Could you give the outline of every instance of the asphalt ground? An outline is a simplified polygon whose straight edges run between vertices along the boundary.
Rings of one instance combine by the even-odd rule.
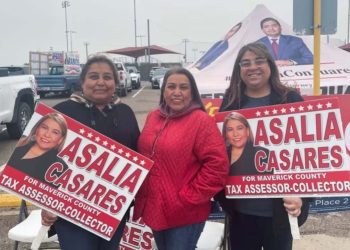
[[[301,234],[301,240],[295,240],[293,250],[345,250],[350,249],[350,211],[345,212],[341,212],[310,215],[306,223],[300,228]],[[10,240],[7,236],[9,230],[18,223],[19,216],[19,209],[17,201],[13,200],[16,206],[8,207],[0,207],[0,250],[6,250],[13,249],[14,245],[14,241]],[[57,243],[45,243],[40,246],[46,249],[59,249]],[[30,249],[30,243],[20,243],[18,250]],[[29,210],[36,209],[34,206],[28,206]]]

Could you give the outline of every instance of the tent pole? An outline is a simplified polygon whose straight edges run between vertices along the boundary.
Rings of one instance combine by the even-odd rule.
[[[314,73],[313,94],[315,95],[319,95],[320,93],[320,43],[321,23],[321,0],[314,0]]]

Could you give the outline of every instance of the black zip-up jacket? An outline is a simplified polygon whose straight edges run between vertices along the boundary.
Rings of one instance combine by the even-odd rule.
[[[54,106],[53,108],[62,113],[93,129],[110,138],[136,151],[138,137],[140,133],[135,115],[134,114],[130,107],[125,104],[121,103],[110,105],[108,105],[101,111],[94,106],[86,103],[81,103],[70,100],[68,100]]]

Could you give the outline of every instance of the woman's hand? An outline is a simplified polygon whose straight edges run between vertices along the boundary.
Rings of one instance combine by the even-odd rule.
[[[301,213],[302,202],[301,198],[295,197],[285,197],[287,198],[283,198],[284,206],[286,210],[288,213],[289,214],[295,217],[298,217]]]
[[[46,226],[50,226],[57,220],[57,216],[45,210],[42,210],[41,213],[42,222],[41,220],[42,225]]]

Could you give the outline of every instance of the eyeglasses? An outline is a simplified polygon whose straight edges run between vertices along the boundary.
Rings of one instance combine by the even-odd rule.
[[[239,63],[240,67],[243,68],[247,68],[252,66],[253,64],[253,63],[257,66],[261,66],[267,63],[267,59],[265,58],[258,58],[254,60],[244,60],[240,62]]]

